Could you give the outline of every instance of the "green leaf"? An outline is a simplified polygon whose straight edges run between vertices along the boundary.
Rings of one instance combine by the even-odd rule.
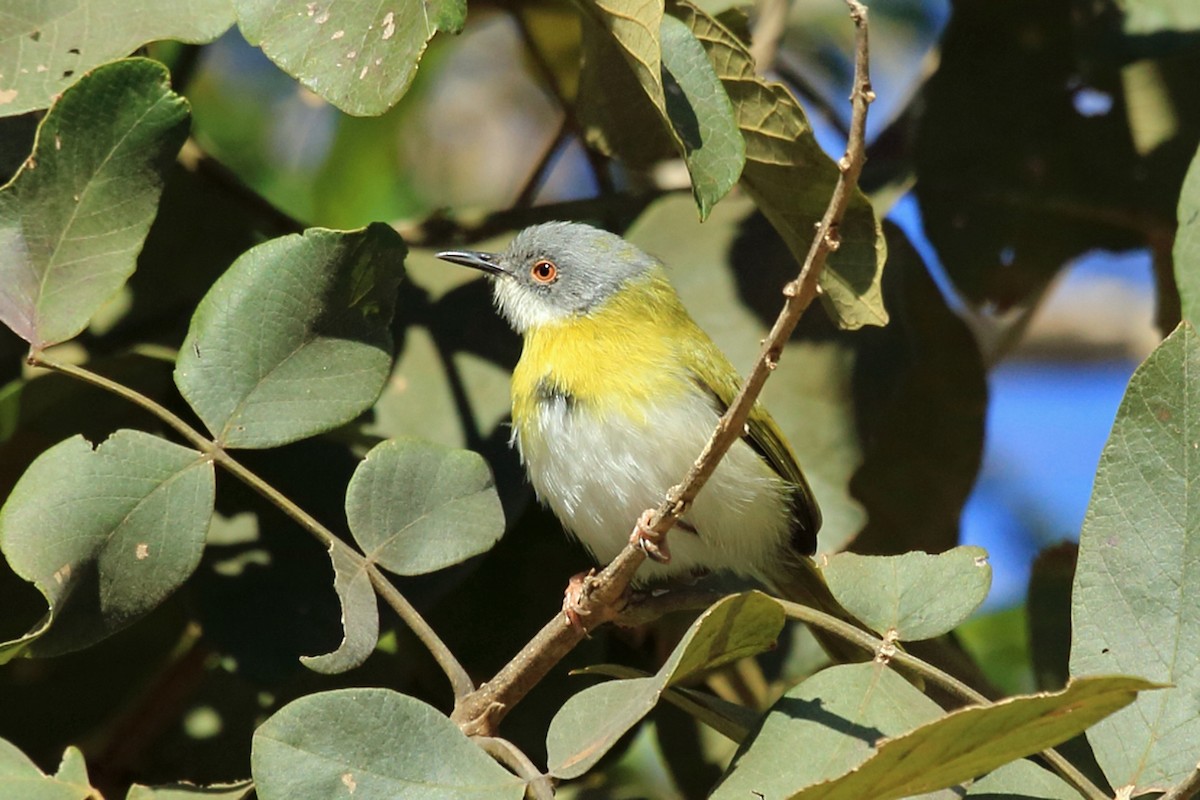
[[[1186,174],[1181,191],[1178,208],[1178,225],[1173,247],[1173,256],[1175,280],[1181,300],[1183,317],[1194,325],[1200,322],[1200,151],[1198,151]]]
[[[703,47],[685,24],[670,16],[663,18],[660,30],[667,117],[690,174],[694,196],[700,211],[701,220],[706,219],[715,204],[731,190],[741,176],[746,154],[746,145],[736,121],[734,108]]]
[[[1200,30],[1200,7],[1192,0],[1123,0],[1121,6],[1124,13],[1123,27],[1126,34],[1135,35],[1144,35],[1158,33],[1173,33]]]
[[[67,91],[41,123],[33,155],[8,185],[0,189],[0,320],[37,349],[72,338],[133,273],[137,256],[155,214],[165,175],[188,130],[188,103],[168,88],[166,68],[150,60],[132,59],[100,67]]]
[[[152,787],[134,784],[129,790],[125,800],[192,800],[196,798],[207,800],[242,800],[251,796],[255,786],[251,780],[246,780],[225,784],[215,784],[202,786],[184,782],[161,786]]]
[[[177,361],[175,380],[181,392],[220,443],[231,448],[267,448],[291,442],[337,427],[368,409],[378,396],[390,370],[392,345],[390,326],[406,246],[387,225],[375,223],[359,231],[343,232],[315,229],[266,242],[247,252],[217,281],[198,306]]]
[[[578,5],[588,20],[608,31],[645,94],[664,119],[668,118],[662,75],[662,48],[659,36],[664,13],[664,0],[579,0]]]
[[[490,549],[504,532],[504,517],[487,462],[479,454],[412,439],[387,440],[371,450],[354,473],[347,490],[346,510],[351,532],[369,560],[393,572],[406,575],[422,574],[456,564]]]
[[[73,746],[66,749],[58,775],[48,776],[42,773],[36,764],[10,742],[0,738],[0,796],[30,800],[89,800],[99,796],[90,785],[80,751]]]
[[[704,723],[735,743],[743,742],[757,722],[759,716],[754,710],[699,691],[678,687],[670,687],[661,693],[661,699],[665,700],[699,721]],[[572,675],[603,675],[625,680],[652,677],[644,671],[615,664],[600,664],[573,671]]]
[[[952,630],[973,613],[986,598],[991,585],[991,570],[986,551],[979,547],[961,546],[935,556],[918,551],[895,556],[865,556],[852,553],[839,553],[830,557],[822,571],[836,599],[854,616],[882,635],[893,634],[902,642],[934,638]]]
[[[645,42],[639,36],[636,46],[626,47],[620,36],[628,19],[608,17],[586,0],[582,5],[593,14],[583,19],[583,58],[578,105],[593,143],[636,164],[647,165],[665,156],[669,148],[679,151],[690,173],[693,193],[702,221],[738,181],[745,158],[745,144],[736,122],[734,109],[703,47],[684,23],[662,14],[661,3],[615,3],[607,14],[633,12],[632,20],[643,14],[646,26],[658,24],[656,40],[660,39],[661,55],[654,46],[660,42]],[[658,58],[660,74],[651,82],[648,64]],[[665,123],[667,136],[663,136],[661,125]]]
[[[978,800],[1079,800],[1080,793],[1056,775],[1028,760],[1023,759],[1002,766],[972,784],[966,793],[967,797],[974,797]]]
[[[22,652],[37,656],[54,655],[86,647],[123,628],[157,606],[195,570],[201,555],[214,501],[215,485],[212,461],[198,452],[139,431],[119,430],[95,448],[80,436],[65,440],[42,454],[25,472],[0,511],[0,547],[15,573],[36,586],[49,603],[49,612],[39,625],[20,639],[0,646],[0,661]]]
[[[28,2],[24,0],[0,0],[0,109],[0,117],[48,107],[58,95],[99,65],[125,56],[151,41],[173,39],[191,43],[211,42],[233,23],[233,11],[230,0],[190,0],[185,4],[166,4],[153,0],[74,0],[70,2]]]
[[[359,561],[351,556],[346,546],[330,546],[329,553],[334,575],[334,586],[342,611],[343,640],[335,651],[319,656],[301,656],[301,662],[314,671],[326,674],[335,674],[359,667],[370,655],[378,643],[379,617],[376,596],[368,574]]]
[[[836,666],[822,671],[789,690],[770,710],[748,741],[744,742],[720,784],[712,794],[713,800],[724,800],[754,796],[755,791],[769,797],[784,797],[805,786],[841,775],[868,759],[876,742],[886,736],[899,734],[938,717],[943,711],[892,669],[876,662]],[[804,752],[804,758],[795,758],[796,752]]]
[[[867,796],[875,800],[891,800],[959,784],[1012,761],[1063,742],[1113,712],[1132,703],[1140,690],[1159,688],[1157,684],[1126,676],[1102,676],[1076,679],[1063,692],[1010,698],[989,706],[970,707],[945,715],[908,733],[877,743],[874,754],[857,769],[833,780],[807,787],[791,796],[796,800],[858,800]]]
[[[690,628],[661,669],[654,676],[609,682],[590,687],[571,697],[559,710],[552,721],[547,736],[549,773],[560,778],[578,777],[586,772],[628,731],[652,709],[667,688],[700,673],[771,648],[774,644],[784,624],[783,610],[776,601],[758,592],[750,592],[724,598],[704,612]]]
[[[1139,699],[1135,705],[1087,732],[1098,761],[1113,787],[1133,786],[1132,795],[1169,788],[1191,774],[1197,762],[1196,743],[1200,741],[1200,669],[1200,532],[1200,350],[1200,340],[1191,324],[1184,322],[1144,361],[1131,379],[1101,458],[1081,534],[1072,605],[1073,634],[1070,663],[1072,676],[1124,671],[1174,686]]]
[[[263,800],[322,800],[328,798],[365,800],[397,798],[522,798],[525,784],[498,765],[441,713],[421,701],[389,690],[355,688],[312,694],[289,703],[256,730],[252,743],[251,765],[258,795]]]
[[[814,226],[824,214],[840,173],[836,165],[820,148],[800,106],[784,85],[763,80],[754,70],[753,60],[745,46],[721,24],[684,0],[672,0],[670,12],[686,23],[705,49],[734,107],[746,148],[746,161],[741,183],[786,243],[798,262],[803,262],[813,238]],[[882,230],[866,197],[856,190],[840,227],[841,245],[830,257],[820,280],[827,309],[843,328],[854,329],[867,325],[886,325],[888,317],[882,301],[881,280],[886,251]]]
[[[396,104],[409,88],[428,42],[438,30],[456,34],[465,22],[466,4],[461,0],[408,0],[390,5],[366,0],[322,0],[301,5],[277,3],[273,0],[233,0],[242,34],[252,44],[260,47],[271,60],[314,92],[346,113],[358,116],[378,116]]]

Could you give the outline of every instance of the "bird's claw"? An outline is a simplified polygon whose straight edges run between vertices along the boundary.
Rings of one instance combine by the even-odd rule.
[[[562,612],[569,627],[583,629],[583,612],[581,606],[582,593],[586,582],[597,574],[595,568],[576,574],[569,579],[562,603]]]
[[[630,544],[637,546],[653,561],[664,564],[668,563],[671,558],[666,536],[650,528],[649,523],[654,513],[652,510],[646,510],[641,515],[635,525],[630,537]]]

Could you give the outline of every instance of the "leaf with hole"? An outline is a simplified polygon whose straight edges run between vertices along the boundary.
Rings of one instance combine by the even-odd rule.
[[[314,671],[326,674],[334,674],[347,671],[361,665],[375,649],[378,640],[379,620],[377,600],[368,574],[359,559],[353,557],[344,545],[339,544],[329,547],[329,554],[334,574],[334,588],[340,602],[343,640],[335,651],[317,656],[301,656],[301,662]]]
[[[200,561],[214,501],[215,481],[212,461],[203,454],[139,431],[121,429],[95,447],[78,435],[48,449],[27,469],[0,510],[0,547],[13,571],[36,586],[50,604],[46,617],[23,638],[0,645],[0,661],[21,653],[46,657],[84,648],[125,627],[156,607],[191,575]]]
[[[378,116],[396,104],[409,88],[428,43],[437,32],[458,33],[465,21],[466,7],[464,0],[406,0],[390,4],[358,0],[321,0],[304,4],[278,3],[273,0],[234,0],[240,28],[248,42],[260,47],[271,60],[319,96],[352,116]]]
[[[391,366],[392,350],[391,321],[407,248],[393,229],[375,222],[363,230],[344,232],[317,229],[268,241],[244,253],[211,288],[197,308],[177,360],[174,380],[180,391],[219,442],[230,448],[264,448],[282,445],[329,430],[351,420],[371,406],[381,392]]]
[[[153,0],[79,0],[71,2],[30,2],[9,0],[0,4],[0,17],[6,22],[0,30],[0,117],[48,107],[73,84],[104,63],[126,56],[153,41],[169,39],[198,44],[212,41],[233,24],[234,16],[229,0],[191,0],[187,2],[166,4]]]
[[[166,68],[148,59],[130,59],[100,67],[66,91],[40,124],[34,151],[10,183],[0,189],[0,321],[37,349],[70,339],[84,329],[93,314],[119,290],[135,269],[137,257],[156,212],[164,177],[187,133],[189,112],[186,101],[169,89]]]

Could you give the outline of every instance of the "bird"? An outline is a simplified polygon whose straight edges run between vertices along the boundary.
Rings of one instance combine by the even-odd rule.
[[[538,498],[602,565],[612,559],[630,542],[630,526],[647,510],[657,506],[693,463],[741,385],[737,370],[689,314],[669,280],[664,264],[616,234],[583,223],[556,221],[521,229],[503,252],[448,250],[437,253],[438,259],[484,272],[491,281],[495,306],[524,342],[511,379],[511,438]],[[779,426],[761,404],[754,405],[743,436],[730,449],[670,535],[670,546],[659,549],[651,537],[643,538],[649,556],[633,578],[636,588],[712,573],[731,573],[758,582],[777,595],[846,616],[829,592],[813,559],[822,518],[818,502]]]

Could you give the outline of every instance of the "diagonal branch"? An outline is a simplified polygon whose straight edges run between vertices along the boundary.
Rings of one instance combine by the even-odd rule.
[[[646,523],[655,532],[666,534],[685,513],[728,449],[741,437],[750,412],[769,374],[776,368],[783,347],[800,318],[819,293],[818,280],[827,259],[840,245],[839,228],[865,161],[865,128],[868,107],[875,97],[870,85],[867,9],[857,0],[846,0],[856,28],[854,85],[850,96],[852,115],[845,155],[838,162],[841,174],[798,277],[784,286],[785,305],[764,343],[760,355],[736,398],[719,421],[715,432],[681,484],[674,487]],[[627,546],[602,572],[584,581],[578,608],[582,624],[573,626],[557,615],[494,678],[458,702],[451,718],[469,735],[491,735],[509,710],[594,628],[614,619],[636,571],[647,555],[637,546]]]

